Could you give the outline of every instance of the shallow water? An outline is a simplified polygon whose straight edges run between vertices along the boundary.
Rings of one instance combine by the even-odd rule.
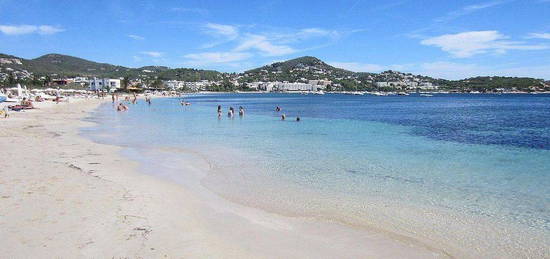
[[[136,155],[155,148],[172,147],[193,150],[210,163],[214,169],[202,182],[207,188],[233,201],[287,215],[317,217],[381,230],[420,240],[432,246],[443,246],[452,253],[468,254],[467,250],[477,250],[473,255],[517,257],[522,256],[544,257],[549,255],[547,244],[550,240],[550,95],[438,95],[434,97],[406,96],[377,97],[373,96],[266,94],[210,94],[185,97],[192,106],[181,106],[178,99],[155,99],[150,106],[142,102],[131,106],[128,113],[116,113],[110,104],[102,106],[91,119],[102,123],[95,128],[86,130],[85,134],[100,142],[132,147],[132,157],[144,162],[161,164],[170,160],[170,156],[157,157]],[[225,113],[229,106],[246,108],[246,116],[229,118],[224,114],[220,120],[215,113],[218,104],[223,106]],[[279,113],[273,111],[277,104],[284,109]],[[280,121],[281,113],[287,114],[287,121]],[[293,120],[297,116],[302,117],[300,123]]]

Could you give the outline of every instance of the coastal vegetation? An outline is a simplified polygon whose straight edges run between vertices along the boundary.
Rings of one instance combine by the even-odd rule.
[[[439,90],[447,90],[461,92],[477,91],[482,92],[496,92],[508,90],[529,91],[539,91],[550,88],[550,83],[541,79],[522,77],[483,76],[458,80],[447,80],[389,70],[381,73],[356,72],[334,67],[314,57],[308,56],[297,58],[282,62],[278,62],[239,73],[224,73],[219,71],[187,68],[171,68],[163,66],[148,66],[137,68],[131,68],[104,63],[99,63],[76,57],[58,54],[49,54],[33,59],[26,59],[0,53],[0,86],[7,87],[19,83],[34,87],[46,87],[51,85],[53,78],[86,77],[123,78],[122,86],[126,90],[132,80],[139,80],[140,84],[155,87],[163,87],[162,81],[174,80],[189,82],[209,81],[215,83],[204,88],[210,91],[231,91],[238,90],[243,91],[250,90],[249,84],[255,82],[290,82],[307,83],[311,80],[323,80],[332,82],[326,86],[326,90],[333,91],[394,91],[397,86],[404,87],[414,84],[437,85]],[[84,88],[83,84],[70,83],[61,87]]]

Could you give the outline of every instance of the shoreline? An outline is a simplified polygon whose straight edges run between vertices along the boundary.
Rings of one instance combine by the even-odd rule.
[[[11,149],[3,155],[0,165],[1,205],[9,210],[0,213],[0,239],[7,240],[0,253],[8,257],[32,256],[73,257],[77,256],[96,257],[154,257],[169,256],[212,257],[379,257],[435,257],[435,252],[422,247],[416,247],[373,233],[354,230],[349,227],[304,219],[293,219],[231,203],[213,194],[201,197],[177,184],[141,173],[137,162],[126,159],[120,153],[123,148],[93,142],[79,135],[79,129],[93,124],[82,120],[92,111],[107,100],[74,100],[73,103],[43,106],[38,110],[13,115],[9,119],[1,121],[0,144]],[[205,173],[196,168],[186,167],[190,171],[195,170],[196,174]],[[240,234],[241,240],[235,240],[235,234]]]

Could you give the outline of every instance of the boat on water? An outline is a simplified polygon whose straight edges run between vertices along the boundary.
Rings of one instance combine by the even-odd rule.
[[[420,96],[427,97],[432,97],[435,95],[429,94],[420,94]]]

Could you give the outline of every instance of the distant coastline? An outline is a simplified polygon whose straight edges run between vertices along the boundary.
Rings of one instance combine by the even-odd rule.
[[[189,68],[172,68],[161,66],[148,66],[137,68],[131,68],[86,60],[81,58],[58,54],[49,54],[33,59],[25,59],[0,53],[0,88],[14,87],[18,84],[32,88],[59,88],[84,89],[106,91],[154,91],[166,90],[184,92],[208,91],[213,92],[299,92],[316,93],[324,92],[353,93],[420,93],[539,93],[550,92],[550,81],[526,77],[482,76],[457,80],[449,80],[389,70],[381,73],[355,72],[331,66],[317,58],[306,56],[272,64],[238,73],[231,73]]]

